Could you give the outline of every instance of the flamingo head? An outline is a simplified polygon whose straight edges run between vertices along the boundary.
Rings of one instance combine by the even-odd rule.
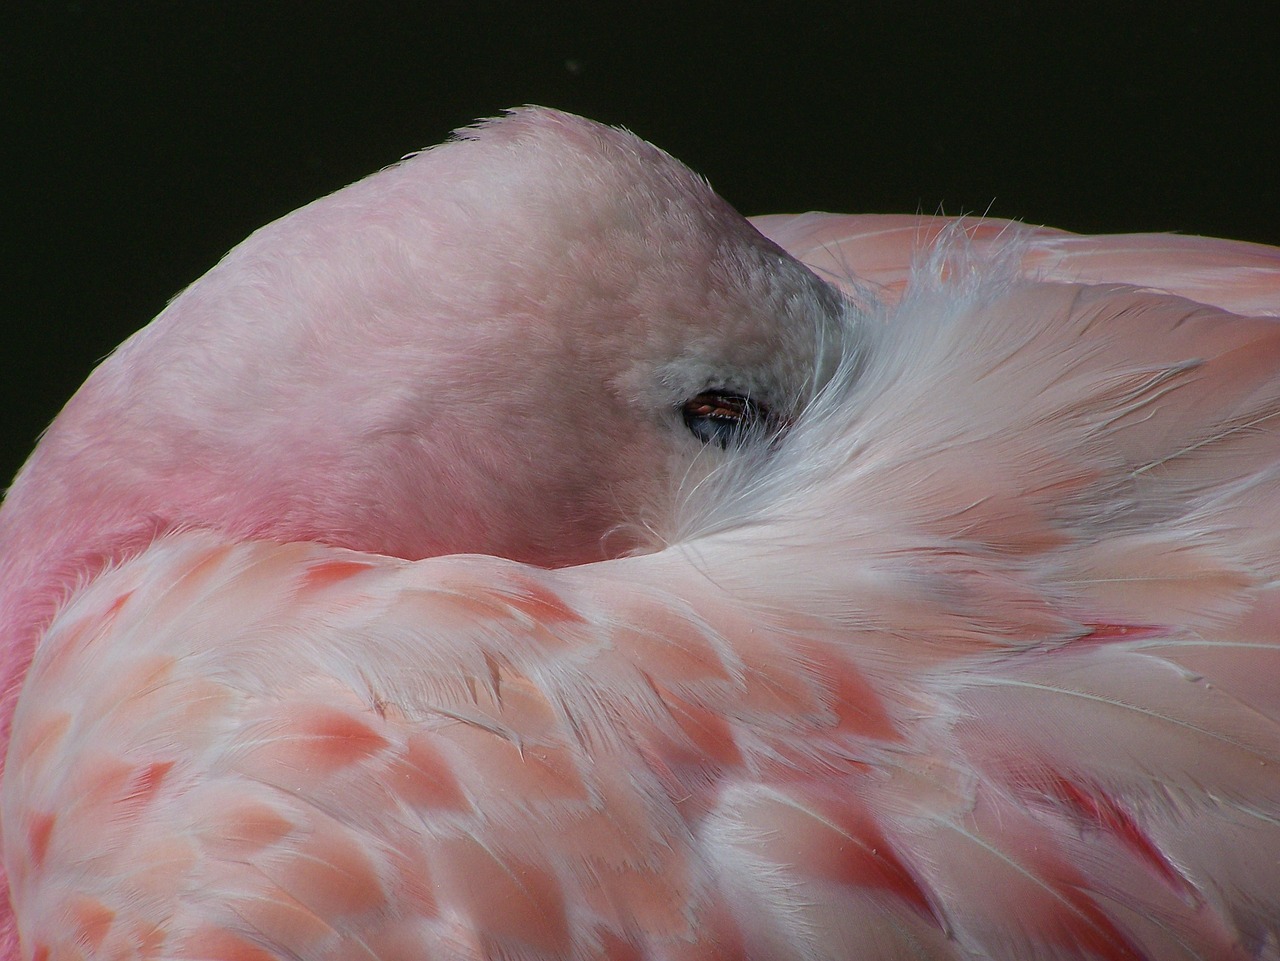
[[[671,518],[681,490],[743,446],[767,445],[829,377],[850,336],[844,303],[835,291],[751,227],[698,176],[660,150],[625,132],[550,110],[524,109],[479,125],[256,231],[102,364],[63,411],[17,479],[0,518],[0,557],[12,558],[0,610],[6,630],[31,631],[69,587],[174,529],[209,528],[235,537],[314,541],[411,558],[454,552],[490,553],[551,566],[583,562],[634,550]]]

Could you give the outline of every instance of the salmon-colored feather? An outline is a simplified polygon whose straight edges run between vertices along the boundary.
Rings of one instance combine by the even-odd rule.
[[[994,218],[909,215],[854,215],[811,213],[799,215],[765,215],[751,219],[759,229],[835,284],[873,289],[879,298],[899,298],[919,255],[930,250],[941,235],[960,235],[979,251],[989,253],[1017,246],[1020,272],[1032,279],[1064,283],[1119,283],[1168,292],[1245,315],[1277,315],[1276,290],[1280,280],[1280,251],[1269,246],[1210,238],[1160,234],[1086,236]]]
[[[1280,395],[1280,255],[1266,248],[1175,238],[1086,238],[999,222],[812,215],[757,223],[850,293],[845,315],[827,317],[839,358],[796,350],[816,372],[784,431],[762,443],[730,443],[710,469],[669,477],[658,542],[647,552],[552,570],[497,556],[394,557],[325,543],[241,536],[191,523],[86,579],[43,632],[17,706],[3,786],[4,855],[24,957],[580,959],[1101,959],[1121,961],[1280,959],[1280,591],[1277,587]]]

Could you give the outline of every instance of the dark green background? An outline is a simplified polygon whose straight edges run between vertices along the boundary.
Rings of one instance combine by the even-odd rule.
[[[804,210],[990,212],[1080,230],[1174,230],[1279,242],[1275,131],[1280,114],[1276,35],[1265,4],[853,4],[343,3],[96,2],[34,3],[8,0],[0,17],[0,160],[4,166],[0,474],[10,476],[39,432],[100,357],[255,227],[505,106],[536,101],[627,126],[692,164],[745,213]]]

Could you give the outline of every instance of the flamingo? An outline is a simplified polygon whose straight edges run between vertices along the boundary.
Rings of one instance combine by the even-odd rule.
[[[476,128],[258,231],[97,370],[42,439],[0,511],[0,625],[11,730],[0,797],[11,919],[7,958],[699,959],[1251,959],[1280,957],[1280,595],[1277,585],[1280,250],[1225,241],[1145,235],[1093,238],[992,220],[814,214],[743,221],[686,168],[633,136],[557,112],[527,108]]]

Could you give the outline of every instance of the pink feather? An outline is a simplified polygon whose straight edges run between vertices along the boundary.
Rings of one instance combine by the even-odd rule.
[[[995,221],[822,215],[758,218],[760,228],[844,291],[845,300],[756,234],[673,160],[630,136],[549,111],[522,111],[313,205],[255,235],[98,370],[39,447],[0,514],[0,595],[13,725],[0,801],[20,957],[698,959],[1274,959],[1280,957],[1280,490],[1276,427],[1280,395],[1280,251],[1224,241],[1146,236],[1089,238]],[[770,401],[781,431],[702,450],[677,417],[683,400],[713,386]]]

